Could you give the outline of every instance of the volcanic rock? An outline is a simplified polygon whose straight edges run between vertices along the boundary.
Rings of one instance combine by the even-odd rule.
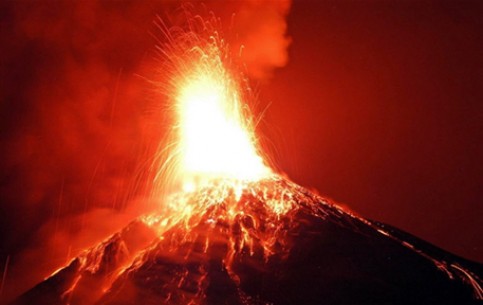
[[[141,217],[102,243],[86,251],[57,272],[19,297],[12,305],[42,304],[99,305],[202,304],[256,305],[353,304],[479,304],[483,298],[482,287],[482,265],[462,259],[398,229],[354,215],[323,198],[287,180],[278,177],[256,182],[247,183],[241,187],[222,183],[208,186],[195,192],[171,198],[174,210]]]

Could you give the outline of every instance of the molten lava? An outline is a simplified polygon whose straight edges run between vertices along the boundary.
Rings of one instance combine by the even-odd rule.
[[[246,107],[241,101],[240,89],[234,78],[223,65],[215,46],[210,51],[216,54],[200,54],[199,62],[192,63],[192,71],[182,78],[182,82],[178,85],[179,91],[176,97],[176,107],[180,124],[176,127],[179,134],[179,147],[183,177],[187,180],[196,179],[216,179],[223,178],[247,180],[257,180],[267,175],[269,171],[264,164],[255,147],[255,137],[249,121],[241,110]]]
[[[174,132],[175,144],[168,160],[173,163],[174,169],[170,171],[169,175],[176,173],[184,191],[193,191],[204,184],[222,180],[230,184],[254,181],[271,176],[271,171],[266,165],[257,146],[257,139],[255,135],[253,120],[246,102],[250,90],[246,84],[243,76],[232,67],[226,45],[209,23],[202,21],[202,33],[192,31],[170,34],[169,44],[164,45],[163,53],[168,62],[170,73],[168,96],[174,106]]]
[[[174,106],[174,144],[168,160],[173,163],[171,167],[163,165],[161,169],[170,168],[169,175],[176,174],[182,189],[163,200],[162,209],[159,213],[145,217],[143,221],[155,228],[163,240],[169,232],[176,232],[178,242],[172,241],[176,248],[181,242],[196,239],[199,234],[192,233],[202,223],[207,223],[214,227],[223,222],[227,227],[239,226],[239,236],[226,238],[226,242],[229,249],[224,260],[228,263],[235,252],[248,247],[253,253],[253,245],[257,242],[263,245],[265,256],[275,252],[276,234],[280,218],[295,206],[292,193],[287,189],[273,187],[283,179],[275,174],[266,164],[259,149],[252,116],[248,104],[250,90],[243,75],[234,68],[227,50],[229,50],[210,23],[202,22],[202,30],[199,34],[193,31],[179,31],[169,36],[169,44],[165,44],[162,53],[167,62],[170,77],[168,95]],[[219,236],[206,234],[204,244],[207,249],[213,240],[219,240]],[[253,232],[263,222],[267,229],[263,234],[254,237]],[[240,219],[250,219],[251,230],[239,225]],[[263,221],[259,217],[262,210],[264,217]],[[252,199],[247,201],[247,196]]]

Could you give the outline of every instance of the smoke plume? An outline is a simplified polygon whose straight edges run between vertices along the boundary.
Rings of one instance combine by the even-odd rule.
[[[5,275],[0,301],[6,301],[26,289],[87,246],[123,225],[131,218],[151,208],[152,204],[145,200],[148,191],[142,177],[149,169],[157,142],[166,130],[162,118],[155,122],[152,115],[156,102],[147,81],[157,58],[152,51],[156,42],[150,34],[156,14],[173,21],[180,12],[180,3],[171,1],[110,1],[88,0],[80,2],[27,1],[0,3],[0,76],[0,143],[0,182],[1,217],[0,222],[0,271],[5,270],[4,262],[9,258],[8,271]],[[274,69],[286,65],[289,40],[286,36],[286,18],[291,4],[287,1],[252,1],[206,2],[206,9],[220,17],[226,28],[228,43],[241,54],[249,76],[258,80],[267,79]]]
[[[252,77],[262,79],[270,76],[274,68],[279,68],[285,66],[288,61],[288,56],[287,49],[290,43],[290,38],[286,36],[287,25],[286,18],[290,8],[290,1],[270,1],[252,0],[244,2],[237,15],[238,19],[235,23],[234,32],[238,34],[240,44],[243,45],[241,53],[242,60],[247,66],[249,73]]]

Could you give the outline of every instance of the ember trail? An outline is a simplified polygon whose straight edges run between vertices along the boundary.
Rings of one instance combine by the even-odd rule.
[[[257,242],[265,257],[276,252],[275,246],[280,229],[278,223],[283,216],[295,207],[294,195],[288,188],[280,187],[281,178],[268,167],[262,157],[255,132],[254,121],[247,102],[250,98],[251,91],[243,74],[237,71],[229,53],[229,48],[212,25],[216,22],[205,22],[200,19],[193,19],[189,31],[166,31],[169,42],[164,44],[159,51],[166,60],[165,71],[169,77],[168,96],[173,105],[174,126],[173,131],[174,143],[167,159],[171,164],[164,163],[158,176],[162,178],[166,169],[170,179],[176,178],[181,189],[162,202],[162,212],[144,218],[145,222],[156,229],[162,240],[170,235],[175,248],[180,243],[196,240],[199,236],[195,229],[210,223],[210,232],[222,222],[229,232],[236,226],[236,238],[227,232],[226,243],[229,248],[223,259],[227,267],[235,252],[243,250],[253,254]],[[205,230],[203,245],[207,250],[212,240],[220,240],[219,233],[208,234]],[[263,211],[263,220],[258,214]]]
[[[213,180],[238,182],[245,181],[255,181],[269,176],[273,173],[266,165],[257,146],[254,122],[247,102],[251,97],[251,91],[244,76],[234,68],[235,64],[231,60],[228,47],[210,22],[206,22],[194,18],[188,31],[165,31],[170,41],[161,45],[160,52],[166,61],[161,72],[167,76],[166,82],[161,84],[172,104],[174,142],[168,158],[169,165],[163,165],[161,172],[168,167],[169,180],[176,176],[184,190],[193,190]]]

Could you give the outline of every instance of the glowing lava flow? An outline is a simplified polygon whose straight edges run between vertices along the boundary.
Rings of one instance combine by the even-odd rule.
[[[157,228],[158,234],[164,239],[178,236],[172,244],[179,245],[179,241],[196,240],[196,227],[202,224],[213,224],[206,233],[206,248],[214,238],[219,240],[219,232],[207,234],[222,222],[229,227],[239,226],[241,219],[250,219],[254,228],[250,229],[240,226],[241,233],[236,236],[229,234],[225,239],[229,249],[228,256],[248,245],[253,245],[256,239],[262,246],[265,255],[273,253],[278,225],[277,220],[294,208],[293,194],[282,188],[278,189],[274,188],[282,179],[266,165],[257,146],[253,120],[247,104],[250,91],[242,74],[233,69],[227,47],[210,24],[203,22],[203,26],[197,27],[201,32],[195,30],[183,31],[178,29],[176,33],[168,35],[168,43],[164,44],[160,50],[167,63],[169,89],[168,95],[173,105],[175,123],[173,128],[175,143],[168,159],[172,164],[168,175],[176,176],[182,189],[163,200],[163,212],[144,217],[144,221],[151,226]],[[253,233],[255,228],[261,224],[260,213],[271,222],[265,233],[255,237]],[[226,263],[231,260],[226,256]],[[176,234],[168,233],[176,230]]]

